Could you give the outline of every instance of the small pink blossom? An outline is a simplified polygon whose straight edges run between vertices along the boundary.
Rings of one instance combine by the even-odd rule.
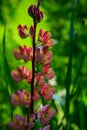
[[[11,101],[12,105],[17,106],[20,104],[20,99],[16,94],[12,94],[11,97]]]
[[[11,72],[12,79],[17,82],[18,82],[22,81],[22,77],[19,76],[21,75],[17,74],[19,73],[13,70]]]
[[[28,35],[28,29],[27,25],[21,26],[23,25],[18,25],[18,32],[21,38],[25,38],[28,37],[29,33]]]
[[[25,117],[22,117],[18,115],[16,115],[13,120],[13,121],[10,122],[9,125],[13,130],[24,130],[26,125],[26,121]]]
[[[41,93],[43,97],[45,100],[49,100],[53,98],[52,97],[55,91],[55,88],[50,88],[50,84],[45,84],[41,89]]]
[[[32,47],[27,48],[27,46],[25,44],[24,47],[19,46],[19,50],[15,49],[14,48],[13,53],[15,57],[17,60],[21,60],[22,59],[26,62],[30,60],[32,60],[33,55],[33,51]]]
[[[42,56],[40,48],[37,47],[36,50],[36,54],[35,58],[36,62],[41,62],[42,58]]]
[[[37,73],[35,77],[37,85],[41,86],[42,87],[43,87],[45,83],[44,81],[44,77],[40,72],[38,73]]]
[[[49,67],[51,66],[48,64],[47,64],[43,67],[42,71],[44,75],[47,79],[49,79],[53,78],[55,74],[54,73],[53,69]]]
[[[42,61],[41,61],[44,65],[49,64],[51,63],[52,59],[52,51],[49,51],[43,55],[42,56]]]
[[[22,68],[18,67],[17,66],[17,71],[13,71],[12,70],[11,75],[14,81],[19,82],[24,79],[29,83],[31,82],[32,74],[33,73],[24,66]]]
[[[35,115],[34,114],[30,114],[29,117],[29,122],[27,124],[27,130],[32,130],[32,129],[34,126]]]
[[[17,93],[17,94],[20,99],[22,105],[26,107],[30,107],[31,99],[31,94],[29,93],[25,90],[22,91],[22,92],[18,90]]]
[[[40,119],[40,121],[43,125],[47,125],[49,122],[49,120],[55,116],[56,112],[53,108],[52,110],[49,105],[46,105],[39,111],[38,115],[38,119]]]
[[[51,33],[47,31],[44,32],[42,29],[39,30],[38,39],[41,43],[42,41],[43,46],[53,47],[52,46],[54,45],[54,41],[55,40],[51,39]]]
[[[51,37],[51,33],[47,31],[44,32],[41,28],[39,31],[38,38],[38,40],[43,43],[47,43],[48,41]]]
[[[34,94],[33,99],[34,101],[38,101],[40,97],[39,92],[38,94],[38,89],[35,88],[34,90]]]

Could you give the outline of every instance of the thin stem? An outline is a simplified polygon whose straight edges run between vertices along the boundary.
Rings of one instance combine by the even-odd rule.
[[[34,103],[33,99],[34,91],[34,86],[35,72],[35,55],[36,47],[35,43],[36,29],[36,22],[34,18],[33,22],[34,20],[34,29],[33,42],[32,46],[33,48],[33,53],[32,66],[32,75],[31,88],[31,99],[30,112],[32,115],[34,112]]]

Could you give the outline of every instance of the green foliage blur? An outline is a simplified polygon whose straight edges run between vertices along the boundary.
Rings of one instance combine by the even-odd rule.
[[[50,103],[52,107],[56,109],[57,113],[55,118],[50,121],[51,126],[51,130],[87,130],[87,116],[86,118],[87,112],[87,0],[41,0],[41,8],[44,13],[44,19],[39,25],[38,23],[38,28],[37,33],[40,28],[51,31],[54,39],[55,40],[55,44],[52,50],[53,52],[53,60],[51,65],[55,72],[56,77],[50,81],[51,85],[56,87],[56,93],[53,98],[53,99]],[[16,69],[17,66],[21,66],[25,63],[22,61],[18,61],[14,58],[13,53],[13,49],[18,47],[18,45],[24,45],[25,43],[29,46],[31,46],[31,40],[28,39],[24,40],[21,39],[18,34],[17,29],[18,24],[32,26],[32,19],[28,15],[27,10],[29,6],[33,3],[37,3],[37,0],[0,0],[0,130],[9,130],[8,125],[12,117],[11,109],[13,111],[13,115],[18,114],[23,114],[23,110],[19,107],[14,109],[10,104],[10,97],[12,92],[25,87],[29,86],[24,82],[16,84],[12,79],[10,73],[12,69]],[[31,67],[30,63],[26,65],[30,68]]]

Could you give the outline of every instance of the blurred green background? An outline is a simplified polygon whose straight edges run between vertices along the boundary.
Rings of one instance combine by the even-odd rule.
[[[56,87],[56,93],[53,98],[53,99],[50,103],[57,111],[56,117],[50,122],[51,126],[51,130],[87,130],[87,0],[41,0],[41,8],[44,13],[44,19],[38,26],[37,33],[40,28],[51,31],[54,39],[55,39],[55,44],[52,50],[53,52],[53,60],[51,65],[55,71],[56,77],[50,81],[52,85]],[[28,39],[21,39],[18,34],[17,29],[18,24],[32,26],[32,19],[28,15],[27,10],[30,4],[37,3],[37,0],[6,0],[0,0],[0,130],[8,130],[8,124],[11,119],[11,114],[10,109],[12,109],[10,106],[10,95],[12,91],[17,89],[21,89],[28,84],[24,82],[17,84],[13,82],[10,75],[10,70],[15,69],[19,64],[20,66],[25,63],[22,61],[16,61],[12,53],[13,48],[17,48],[18,45],[24,45],[25,43],[30,46],[32,42]],[[20,108],[14,109],[14,115],[22,112]]]

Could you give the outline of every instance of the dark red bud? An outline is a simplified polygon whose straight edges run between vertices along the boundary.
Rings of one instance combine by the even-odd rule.
[[[35,22],[40,22],[43,18],[43,14],[40,10],[39,8],[34,5],[31,5],[28,9],[28,14],[35,20],[37,21]],[[40,3],[39,2],[39,4],[40,4]]]
[[[29,32],[31,38],[33,38],[34,32],[34,26],[31,26]]]

